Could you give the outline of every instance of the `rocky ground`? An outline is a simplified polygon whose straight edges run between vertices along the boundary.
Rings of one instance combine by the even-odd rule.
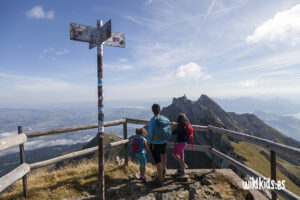
[[[187,170],[187,175],[181,178],[175,176],[175,170],[168,170],[163,187],[156,188],[152,186],[152,182],[155,177],[148,178],[148,183],[143,183],[137,179],[138,175],[127,177],[123,179],[115,179],[106,189],[106,199],[130,199],[149,200],[160,199],[162,200],[193,199],[245,199],[249,200],[254,199],[268,199],[259,192],[254,190],[250,191],[242,189],[242,181],[231,169],[219,169],[214,172],[207,169],[198,169],[194,170]],[[82,199],[88,200],[97,199],[97,196],[90,196]],[[96,191],[96,185],[93,189]]]

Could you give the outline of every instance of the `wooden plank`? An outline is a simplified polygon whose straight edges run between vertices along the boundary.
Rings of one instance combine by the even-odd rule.
[[[224,129],[208,125],[208,129],[216,133],[223,134],[237,139],[255,144],[263,147],[266,148],[271,151],[272,150],[276,152],[284,154],[295,158],[299,158],[300,156],[300,149],[293,147],[292,147],[278,143],[265,139],[253,136],[238,132]]]
[[[15,146],[25,143],[27,140],[27,136],[24,134],[19,134],[17,135],[11,136],[0,139],[0,152]]]
[[[214,149],[211,149],[212,152],[217,156],[225,160],[229,163],[234,166],[238,169],[242,171],[242,172],[251,176],[254,178],[259,177],[262,179],[267,179],[267,178],[263,176],[263,175],[256,171],[239,162],[228,156]],[[278,194],[279,194],[285,198],[286,199],[300,199],[300,197],[293,193],[285,189],[280,189],[282,190],[273,190]],[[276,183],[273,185],[277,185]]]
[[[25,159],[24,144],[20,144],[19,146],[20,152],[20,160],[21,164],[25,163]],[[26,199],[27,196],[27,177],[25,174],[22,178],[23,188],[23,194]],[[18,126],[18,134],[22,134],[23,132],[23,128],[22,126]]]
[[[273,181],[277,182],[276,175],[276,152],[272,151],[270,152],[271,158],[270,157],[271,176],[271,180],[275,180]],[[277,200],[277,195],[274,191],[270,192],[272,193],[272,200]]]
[[[94,147],[78,151],[67,154],[54,158],[43,161],[38,162],[30,164],[30,168],[33,169],[39,168],[42,167],[56,163],[62,161],[73,158],[89,154],[97,151],[98,150],[98,146],[97,146],[95,147]],[[122,140],[117,142],[109,143],[111,144],[106,144],[104,148],[109,148],[117,146],[122,145],[129,142],[128,138],[127,140]]]
[[[144,125],[148,125],[149,121],[149,120],[140,119],[132,118],[125,118],[127,119],[127,123],[140,124]]]
[[[211,130],[209,130],[210,136],[210,149],[213,149],[214,145],[213,135],[214,136]],[[212,166],[212,170],[215,171],[215,157],[213,151],[211,151],[211,158]]]
[[[30,138],[36,137],[53,134],[69,132],[82,130],[86,130],[96,128],[98,128],[98,123],[94,123],[94,124],[83,125],[70,127],[61,128],[48,130],[34,132],[30,132],[26,133],[27,137]],[[114,126],[122,124],[125,120],[126,119],[119,119],[121,120],[109,121],[103,123],[105,127]]]
[[[127,119],[127,123],[140,124],[144,125],[148,125],[149,121],[149,120],[142,119],[130,118],[125,118]],[[196,131],[208,131],[208,127],[206,126],[196,125],[192,125],[195,132]]]
[[[207,126],[193,125],[192,126],[195,132],[196,131],[207,132],[208,131],[208,127]]]
[[[127,142],[124,146],[124,153],[125,161],[125,165],[128,165],[128,159],[129,161],[128,156],[128,144]],[[127,122],[126,120],[123,124],[123,133],[124,139],[127,139]]]
[[[28,164],[24,163],[23,164],[17,167],[17,168],[0,178],[0,192],[1,192],[6,189],[6,188],[14,183],[25,175],[30,171],[30,166]]]
[[[206,145],[197,145],[187,144],[186,148],[184,149],[187,150],[197,151],[204,152],[209,152],[210,147]],[[169,142],[168,143],[167,148],[173,148],[175,147],[175,143]]]
[[[129,143],[129,139],[124,139],[126,140],[123,140],[111,143],[105,145],[105,148],[109,148],[113,147],[118,146]]]

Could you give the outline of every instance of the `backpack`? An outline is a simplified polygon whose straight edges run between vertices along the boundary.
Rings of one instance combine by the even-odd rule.
[[[138,137],[135,137],[132,143],[133,151],[135,153],[141,153],[144,147],[144,143],[142,138]]]
[[[187,124],[184,128],[185,128],[186,133],[188,136],[188,141],[193,141],[193,128],[191,124]]]
[[[188,137],[188,141],[192,141],[192,151],[193,149],[193,128],[191,124],[187,124],[184,128],[185,128],[185,131]]]
[[[169,139],[171,135],[172,130],[171,128],[171,124],[169,120],[169,119],[164,116],[160,115],[154,117],[155,122],[154,125],[154,130],[153,139],[157,141],[164,141]]]

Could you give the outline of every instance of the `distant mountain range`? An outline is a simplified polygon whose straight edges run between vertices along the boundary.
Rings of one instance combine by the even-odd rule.
[[[274,98],[267,100],[263,100],[255,98],[247,97],[240,97],[242,98],[228,99],[221,99],[215,98],[215,101],[225,110],[229,112],[234,112],[239,114],[248,113],[253,113],[256,111],[262,111],[268,113],[272,113],[281,116],[288,114],[293,114],[300,113],[300,104],[297,104],[289,100],[280,98]]]
[[[255,111],[254,114],[264,121],[264,122],[283,133],[287,136],[297,140],[300,141],[300,119],[297,118],[292,116],[281,116],[274,114],[268,113],[261,111]]]

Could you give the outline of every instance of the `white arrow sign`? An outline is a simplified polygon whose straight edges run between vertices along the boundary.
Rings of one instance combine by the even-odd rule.
[[[110,20],[106,23],[99,29],[98,28],[84,25],[73,23],[70,24],[70,39],[73,40],[85,42],[89,42],[91,48],[91,44],[94,47],[98,45],[99,45],[106,40],[111,37],[111,20]]]

